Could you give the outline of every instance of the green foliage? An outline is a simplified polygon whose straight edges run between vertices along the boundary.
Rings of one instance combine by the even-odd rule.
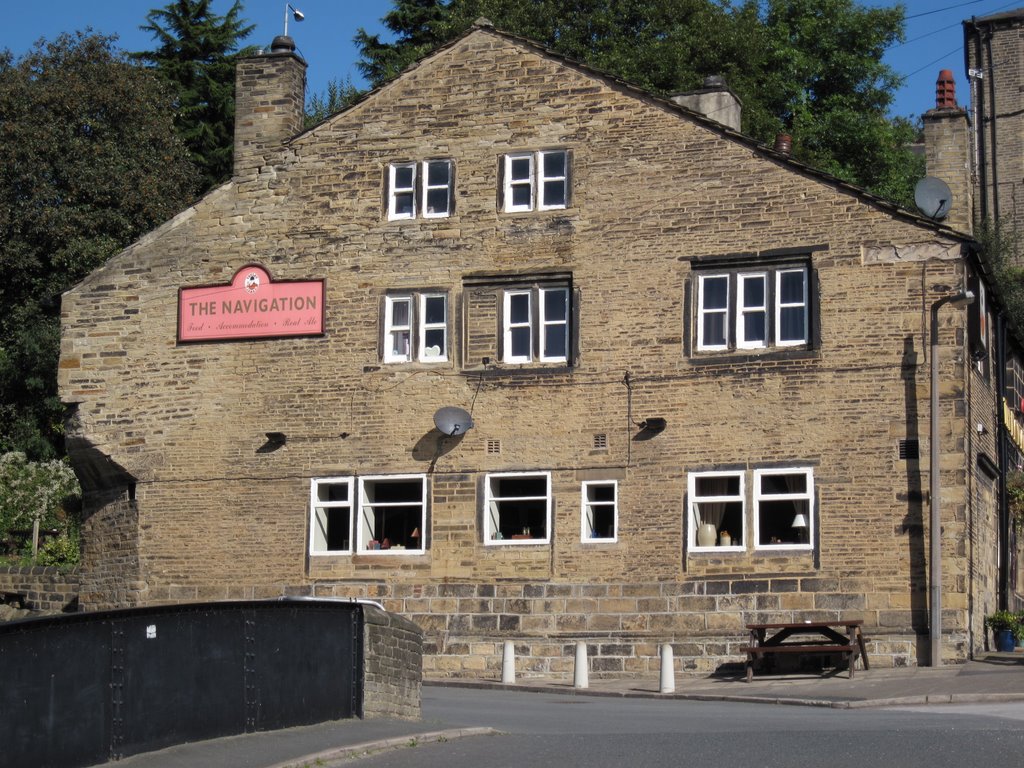
[[[326,92],[322,94],[316,93],[309,97],[305,107],[304,128],[308,129],[320,123],[359,100],[365,93],[355,87],[349,78],[342,82],[333,79],[328,82]]]
[[[480,16],[488,17],[500,29],[530,38],[560,53],[659,94],[698,89],[707,75],[722,74],[743,102],[743,132],[768,145],[780,131],[792,134],[794,158],[905,205],[911,205],[913,183],[923,175],[923,161],[906,149],[917,133],[910,121],[886,117],[899,78],[881,59],[886,48],[903,39],[903,8],[868,8],[850,0],[747,0],[735,6],[726,0],[580,0],[571,4],[555,0],[398,0],[383,20],[396,39],[389,44],[361,29],[354,39],[361,50],[360,70],[377,87],[440,45],[462,33]]]
[[[1019,334],[1024,332],[1024,268],[1021,257],[1021,242],[1019,232],[1008,222],[993,223],[986,220],[976,227],[975,238],[979,245],[982,257],[990,266],[995,286],[1000,296],[1008,318]]]
[[[78,537],[77,520],[68,511],[69,506],[80,494],[80,486],[67,461],[55,460],[32,463],[22,452],[8,452],[0,456],[0,543],[9,551],[26,542],[26,534],[37,520],[41,529],[58,531],[58,536],[45,542],[45,564],[69,564],[78,561]]]
[[[60,294],[126,245],[185,206],[194,194],[197,178],[185,150],[173,130],[170,98],[163,87],[148,73],[126,61],[111,38],[81,33],[41,42],[17,61],[8,50],[0,52],[0,275],[0,451],[23,450],[30,458],[43,459],[59,455],[63,414],[56,392]]]
[[[240,15],[242,8],[241,0],[237,0],[223,17],[211,11],[212,0],[175,0],[163,8],[151,10],[147,15],[147,23],[139,28],[152,34],[157,45],[155,50],[135,54],[136,58],[152,66],[156,73],[174,90],[176,106],[175,125],[203,176],[204,189],[209,189],[230,176],[233,156],[234,97],[235,66],[237,57],[250,54],[251,49],[238,50],[238,43],[252,32],[254,25],[247,25]]]

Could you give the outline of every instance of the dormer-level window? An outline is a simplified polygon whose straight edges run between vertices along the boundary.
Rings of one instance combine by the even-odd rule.
[[[535,152],[514,153],[504,156],[504,211],[509,212],[558,209],[566,209],[568,202],[569,178],[569,158],[566,150],[547,150]]]
[[[442,218],[451,215],[453,196],[453,165],[450,159],[390,164],[388,176],[388,220],[412,219],[418,216],[426,218]]]

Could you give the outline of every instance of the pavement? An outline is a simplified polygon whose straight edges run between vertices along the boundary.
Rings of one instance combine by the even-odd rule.
[[[512,685],[493,680],[424,680],[426,686],[502,689],[574,696],[639,697],[697,701],[718,701],[853,709],[860,708],[1024,701],[1024,653],[987,653],[967,663],[936,668],[920,667],[856,670],[852,679],[846,672],[819,674],[757,674],[749,684],[740,672],[733,676],[696,677],[676,676],[673,693],[661,693],[659,679],[591,680],[586,688],[575,688],[572,682],[535,677],[521,677]],[[364,755],[435,741],[448,741],[495,732],[487,728],[452,728],[439,730],[436,722],[377,719],[365,720],[353,719],[270,732],[255,733],[181,745],[120,760],[118,768],[189,768],[208,765],[223,768],[299,768],[336,765]]]

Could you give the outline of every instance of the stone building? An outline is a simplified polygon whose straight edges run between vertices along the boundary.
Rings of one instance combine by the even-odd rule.
[[[982,17],[973,17],[963,22],[965,61],[971,89],[971,116],[976,219],[1012,224],[1018,232],[1024,231],[1024,92],[1022,86],[1024,69],[1024,8]]]
[[[876,199],[679,104],[646,93],[481,23],[346,111],[300,133],[305,65],[286,40],[239,64],[234,178],[115,257],[64,296],[60,392],[71,407],[68,448],[88,491],[81,601],[84,608],[287,595],[372,597],[425,628],[427,674],[478,675],[497,671],[504,639],[515,640],[526,671],[565,673],[577,639],[590,642],[594,675],[628,674],[656,668],[658,643],[672,642],[685,670],[706,671],[739,658],[747,621],[862,617],[875,665],[908,665],[928,661],[929,321],[934,303],[968,288],[987,300],[938,312],[943,657],[960,661],[986,646],[983,616],[998,604],[1002,399],[997,394],[1007,332],[967,235]]]

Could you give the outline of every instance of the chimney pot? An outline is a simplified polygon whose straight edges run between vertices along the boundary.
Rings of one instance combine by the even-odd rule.
[[[792,146],[792,137],[788,134],[781,133],[776,136],[773,148],[774,151],[783,155],[788,156],[791,154]]]
[[[952,71],[948,69],[945,69],[940,71],[936,85],[936,102],[935,107],[938,109],[956,109],[957,105],[955,93],[955,80]]]
[[[294,41],[290,36],[280,35],[275,37],[272,41],[270,49],[270,53],[279,53],[294,52],[296,48]]]

